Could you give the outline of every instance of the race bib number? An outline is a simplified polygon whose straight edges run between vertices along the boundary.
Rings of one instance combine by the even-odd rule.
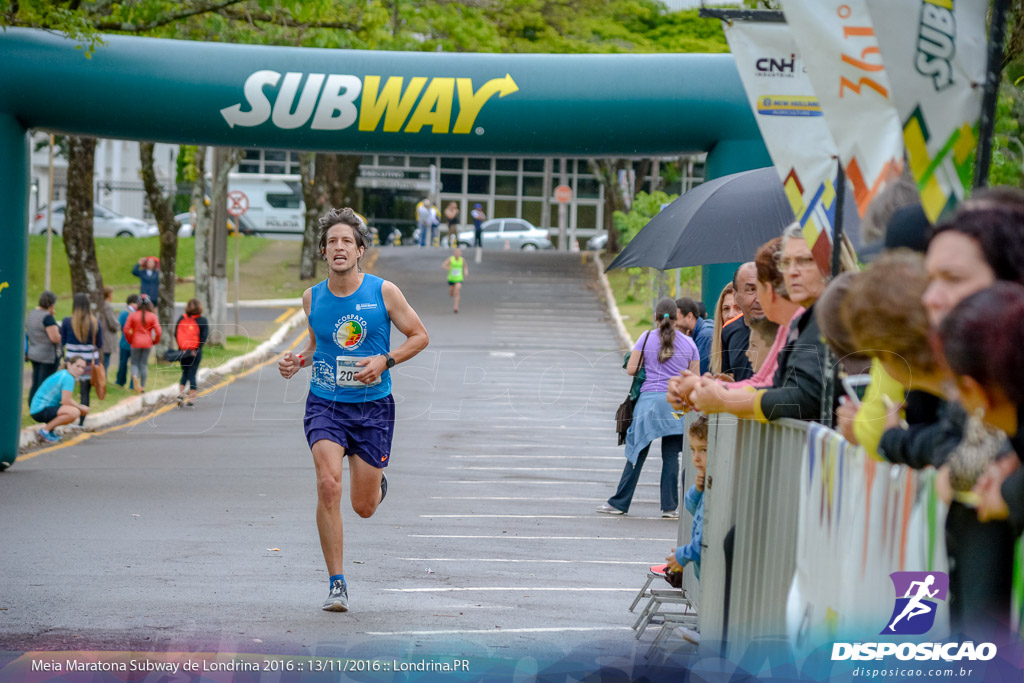
[[[365,368],[357,366],[356,363],[366,357],[352,356],[338,356],[336,359],[336,382],[339,387],[352,388],[361,388],[369,386],[374,386],[380,383],[380,377],[374,382],[366,384],[353,378]]]

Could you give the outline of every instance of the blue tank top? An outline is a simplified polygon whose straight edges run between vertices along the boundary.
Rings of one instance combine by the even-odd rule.
[[[326,279],[312,288],[309,322],[316,339],[317,347],[313,358],[310,391],[320,398],[347,403],[360,403],[379,399],[391,394],[390,372],[385,369],[378,384],[366,385],[351,378],[363,369],[354,364],[361,358],[389,353],[391,322],[382,295],[382,279],[370,274],[364,274],[362,283],[354,293],[346,297],[335,296],[328,288]]]

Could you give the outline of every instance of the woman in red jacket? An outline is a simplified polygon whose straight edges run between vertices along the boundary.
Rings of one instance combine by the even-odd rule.
[[[143,294],[140,300],[139,309],[134,312],[127,318],[123,330],[125,337],[131,347],[130,363],[136,393],[142,394],[148,374],[148,358],[152,347],[161,340],[162,330],[154,310],[153,302],[147,295]]]

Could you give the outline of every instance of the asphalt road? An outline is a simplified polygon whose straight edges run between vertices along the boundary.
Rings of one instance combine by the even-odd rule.
[[[657,499],[660,458],[650,458],[629,516],[608,518],[593,511],[613,490],[625,461],[614,436],[614,410],[628,386],[614,329],[601,300],[595,269],[576,254],[487,252],[481,265],[471,259],[460,314],[452,314],[440,249],[383,249],[375,271],[399,285],[426,325],[432,340],[426,352],[395,370],[394,390],[399,411],[386,500],[371,519],[361,519],[343,502],[346,569],[352,610],[343,614],[321,612],[328,582],[315,527],[315,486],[312,461],[300,427],[309,374],[284,382],[272,363],[205,396],[194,411],[170,410],[137,424],[18,462],[0,478],[0,650],[74,649],[250,652],[401,657],[427,653],[467,654],[483,661],[542,661],[594,668],[644,653],[653,632],[637,645],[626,607],[643,582],[647,566],[662,560],[675,543],[677,522],[661,519]]]

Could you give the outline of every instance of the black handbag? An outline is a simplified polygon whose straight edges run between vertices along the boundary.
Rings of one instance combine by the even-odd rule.
[[[644,367],[644,353],[646,344],[650,331],[644,339],[641,351],[641,361],[626,398],[617,409],[615,414],[616,426],[616,431],[618,435],[618,445],[624,445],[626,438],[626,434],[632,422],[634,408],[639,396],[642,385],[646,378],[646,373]],[[627,366],[631,352],[625,355],[623,367]]]

